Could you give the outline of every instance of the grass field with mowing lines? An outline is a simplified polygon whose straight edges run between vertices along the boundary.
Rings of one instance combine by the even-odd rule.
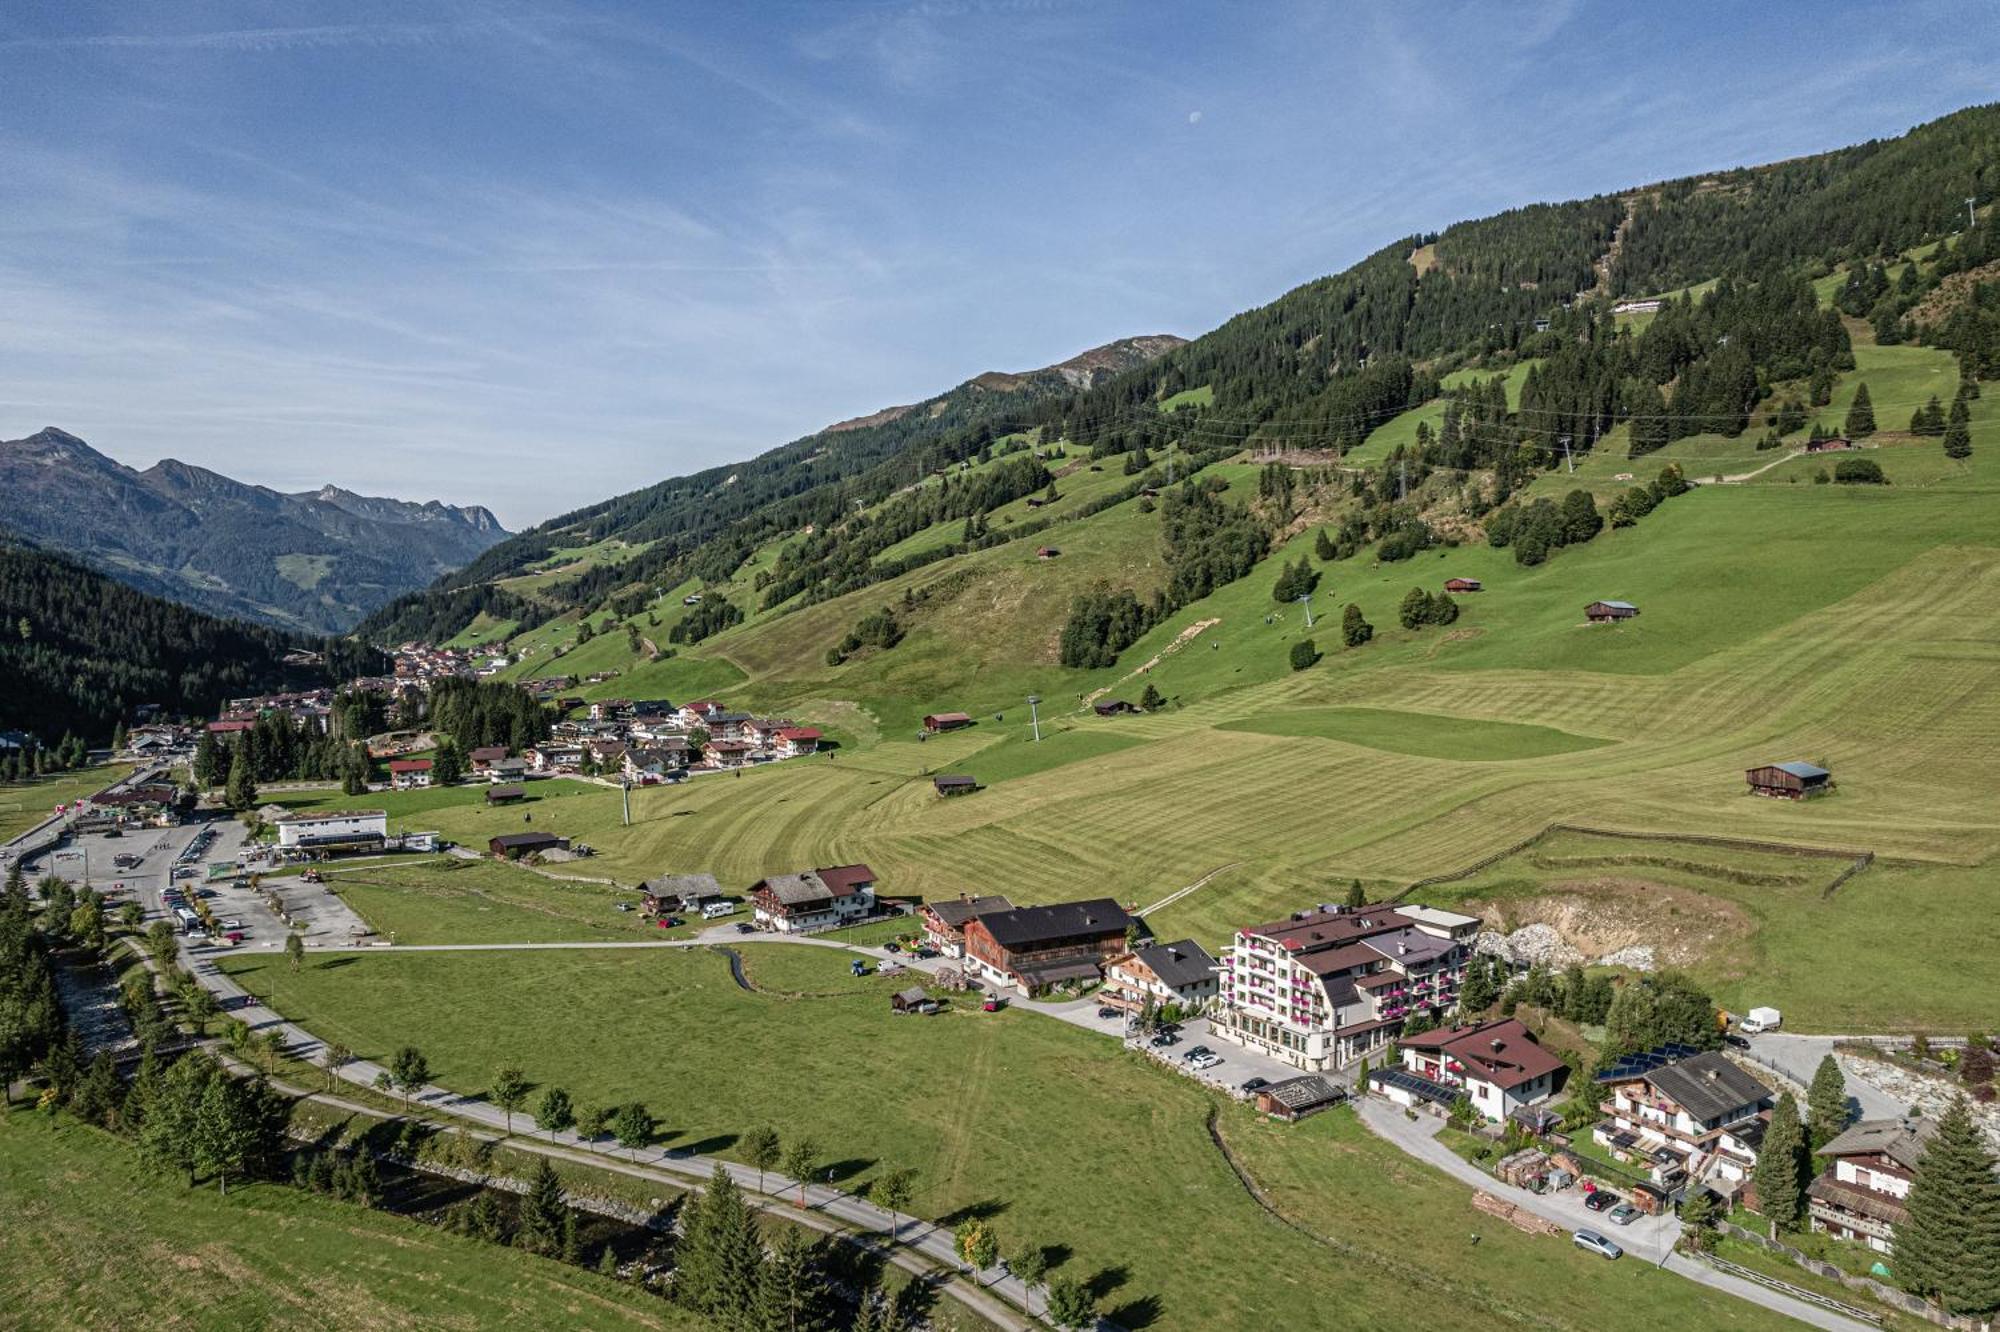
[[[1462,761],[1493,761],[1539,757],[1599,747],[1614,742],[1545,727],[1371,708],[1326,708],[1291,711],[1225,723],[1219,729],[1283,736],[1323,738],[1398,753]]]
[[[1519,1326],[1587,1329],[1615,1317],[1620,1326],[1772,1326],[1748,1307],[1684,1282],[1647,1287],[1648,1300],[1633,1303],[1631,1279],[1556,1242],[1509,1235],[1469,1251],[1462,1236],[1474,1223],[1468,1195],[1351,1128],[1340,1154],[1315,1167],[1330,1184],[1342,1234],[1356,1236],[1363,1256],[1339,1263],[1303,1237],[1272,1224],[1242,1190],[1203,1130],[1211,1095],[1096,1036],[1028,1012],[981,1013],[962,1000],[938,1018],[893,1017],[886,1003],[895,979],[849,977],[837,954],[773,944],[744,949],[757,984],[829,997],[788,999],[740,991],[714,953],[381,955],[314,963],[281,981],[286,1014],[370,1057],[414,1038],[446,1085],[477,1092],[503,1062],[585,1099],[643,1099],[661,1118],[672,1144],[732,1155],[741,1132],[762,1123],[815,1136],[846,1189],[903,1165],[919,1170],[920,1214],[986,1213],[1004,1244],[1060,1245],[1071,1254],[1059,1271],[1097,1281],[1110,1318],[1168,1329],[1238,1325],[1250,1318],[1312,1325],[1331,1301],[1358,1322],[1412,1326],[1449,1298],[1510,1310],[1541,1310]],[[641,1014],[660,1039],[636,1039],[629,1021],[551,1022],[552,1005],[574,1013]],[[273,959],[230,958],[224,966],[254,991],[264,993]],[[1423,1200],[1414,1210],[1394,1201],[1384,1179],[1406,1179]],[[1394,1243],[1372,1239],[1386,1209],[1402,1216]],[[1232,1133],[1254,1131],[1249,1114],[1223,1106]],[[1537,1294],[1559,1280],[1566,1293],[1553,1312]],[[1105,1179],[1116,1179],[1117,1206],[1105,1206]],[[1200,1226],[1170,1223],[1198,1214]]]
[[[102,790],[131,772],[131,764],[110,764],[72,772],[53,775],[19,783],[0,783],[0,842],[8,841],[50,816],[55,805],[69,803]]]
[[[702,1321],[617,1281],[401,1218],[339,1202],[284,1185],[238,1183],[224,1199],[211,1186],[192,1191],[144,1169],[127,1142],[66,1120],[52,1121],[23,1109],[0,1118],[0,1196],[7,1198],[8,1224],[0,1229],[0,1297],[8,1326],[22,1332],[89,1327],[166,1327],[214,1330],[360,1328],[655,1329],[659,1332],[696,1332]]]
[[[558,881],[523,867],[494,862],[445,861],[404,867],[360,868],[326,874],[327,885],[382,934],[401,944],[540,942],[588,940],[638,940],[669,936],[634,913],[616,911],[617,902],[637,903],[634,894],[604,885]]]

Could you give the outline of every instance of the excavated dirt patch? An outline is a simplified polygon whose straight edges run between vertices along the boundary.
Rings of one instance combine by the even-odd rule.
[[[1545,924],[1586,956],[1593,959],[1634,947],[1651,946],[1659,966],[1680,967],[1697,963],[1732,965],[1740,960],[1756,921],[1738,904],[1688,889],[1628,877],[1599,877],[1557,882],[1540,896],[1494,903],[1488,908],[1500,917],[1503,928],[1510,931],[1532,924]]]

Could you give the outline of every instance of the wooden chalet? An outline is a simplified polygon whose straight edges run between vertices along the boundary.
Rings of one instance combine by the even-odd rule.
[[[893,1013],[902,1014],[914,1013],[927,1015],[939,1012],[942,1006],[936,1001],[931,999],[921,986],[913,986],[891,996],[891,1009]]]
[[[507,746],[483,746],[471,749],[467,755],[471,770],[484,773],[493,764],[508,757]]]
[[[524,786],[517,783],[489,786],[485,793],[485,803],[490,806],[513,804],[525,799],[527,794]]]
[[[1347,1099],[1347,1093],[1330,1081],[1313,1073],[1271,1084],[1256,1093],[1255,1104],[1260,1113],[1288,1122],[1296,1122],[1322,1110],[1335,1106]]]
[[[1475,579],[1454,577],[1446,580],[1443,585],[1443,590],[1447,593],[1457,594],[1474,593],[1484,590],[1480,580]]]
[[[1004,895],[973,896],[962,894],[957,898],[926,902],[920,908],[926,940],[946,956],[955,958],[963,955],[965,925],[982,914],[1014,910],[1014,904]]]
[[[1829,1167],[1808,1186],[1808,1205],[1811,1230],[1892,1253],[1895,1227],[1907,1219],[1907,1201],[1919,1162],[1935,1130],[1935,1122],[1912,1116],[1894,1119],[1867,1120],[1854,1124],[1819,1149],[1817,1155],[1827,1158]]]
[[[1819,795],[1834,789],[1831,773],[1825,769],[1809,763],[1794,761],[1762,766],[1746,770],[1746,781],[1752,794],[1797,800]]]
[[[1612,623],[1636,617],[1640,611],[1634,604],[1623,601],[1601,600],[1589,604],[1585,610],[1586,619],[1591,623]]]
[[[973,725],[973,719],[969,714],[962,712],[944,712],[926,715],[923,719],[923,727],[927,732],[940,733],[962,729]]]
[[[658,876],[641,884],[642,910],[649,915],[662,915],[678,911],[697,911],[710,903],[723,901],[724,895],[716,878],[711,874],[678,874]]]
[[[1838,435],[1807,440],[1806,452],[1813,454],[1829,452],[1852,451],[1856,447],[1850,439]]]
[[[939,797],[949,797],[970,794],[978,790],[978,780],[970,775],[956,774],[937,774],[933,780],[934,789]]]
[[[1135,922],[1114,900],[1101,898],[983,914],[965,925],[965,954],[969,969],[986,982],[1015,987],[1032,996],[1060,985],[1096,982],[1102,977],[1104,963],[1126,951],[1126,932]]]

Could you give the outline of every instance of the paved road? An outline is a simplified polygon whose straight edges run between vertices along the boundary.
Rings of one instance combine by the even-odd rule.
[[[1749,1054],[1754,1061],[1768,1065],[1808,1088],[1819,1064],[1842,1037],[1827,1035],[1806,1035],[1777,1031],[1751,1037]],[[1846,1078],[1851,1113],[1861,1118],[1890,1118],[1902,1115],[1907,1106],[1864,1080],[1864,1070],[1855,1062],[1835,1054]]]
[[[1542,1195],[1502,1183],[1455,1154],[1435,1138],[1442,1121],[1426,1113],[1411,1121],[1401,1108],[1377,1097],[1363,1097],[1354,1102],[1364,1125],[1405,1152],[1479,1189],[1571,1230],[1586,1228],[1608,1236],[1626,1250],[1627,1258],[1648,1261],[1668,1271],[1794,1319],[1833,1332],[1869,1332],[1870,1325],[1832,1313],[1715,1269],[1671,1250],[1680,1233],[1680,1220],[1672,1215],[1640,1218],[1622,1229],[1584,1207],[1580,1189]]]

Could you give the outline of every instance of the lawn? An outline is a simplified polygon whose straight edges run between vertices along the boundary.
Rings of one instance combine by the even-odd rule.
[[[618,912],[615,903],[637,903],[636,894],[599,884],[561,882],[527,868],[490,861],[445,861],[406,866],[386,865],[328,872],[326,884],[382,935],[400,944],[506,943],[663,938],[664,934],[636,913]]]
[[[668,1144],[730,1155],[741,1132],[761,1123],[814,1137],[838,1180],[851,1189],[897,1166],[919,1170],[918,1212],[932,1216],[986,1215],[1007,1249],[1031,1241],[1063,1250],[1061,1272],[1092,1280],[1110,1317],[1133,1327],[1208,1328],[1274,1321],[1318,1326],[1329,1303],[1358,1323],[1413,1327],[1447,1301],[1500,1310],[1503,1321],[1538,1327],[1661,1326],[1761,1326],[1752,1310],[1695,1286],[1658,1284],[1658,1299],[1629,1304],[1633,1274],[1608,1270],[1557,1241],[1498,1240],[1488,1252],[1465,1254],[1459,1236],[1474,1223],[1466,1192],[1411,1164],[1391,1147],[1357,1136],[1329,1154],[1318,1134],[1292,1139],[1297,1168],[1321,1172],[1314,1184],[1358,1250],[1341,1261],[1304,1236],[1273,1224],[1243,1190],[1205,1132],[1210,1094],[1101,1038],[1024,1010],[985,1015],[961,999],[938,1018],[894,1017],[887,1008],[896,979],[850,977],[835,953],[770,944],[745,949],[757,985],[821,997],[783,998],[736,988],[721,958],[709,952],[409,954],[318,960],[282,980],[286,1014],[372,1058],[415,1040],[445,1085],[478,1092],[501,1064],[518,1064],[534,1079],[604,1103],[640,1098],[662,1119]],[[280,961],[243,957],[222,964],[256,993]],[[1561,1309],[1541,1308],[1541,1292],[1558,1283],[1566,1290]],[[1259,1131],[1240,1110],[1222,1108],[1233,1132]],[[1412,1204],[1389,1186],[1397,1178],[1422,1191]]]
[[[7,1326],[25,1332],[86,1327],[167,1327],[187,1329],[462,1328],[644,1328],[692,1332],[700,1321],[615,1281],[380,1212],[367,1210],[282,1185],[237,1185],[225,1199],[210,1187],[192,1191],[143,1169],[127,1142],[75,1123],[10,1109],[0,1121],[0,1197],[7,1199],[8,1223],[0,1229],[0,1302]]]
[[[0,783],[0,842],[8,841],[36,825],[51,814],[55,805],[69,803],[102,790],[133,770],[128,764],[109,764],[78,771],[53,775],[18,783]]]
[[[950,769],[975,776],[984,787],[1045,772],[1065,765],[1125,750],[1143,743],[1142,737],[1122,733],[1103,725],[1087,725],[1058,730],[1053,723],[1044,721],[1042,740],[1036,742],[1024,716],[1017,716],[1001,738]]]
[[[1296,710],[1226,723],[1220,729],[1282,736],[1322,738],[1397,753],[1461,761],[1495,761],[1541,757],[1600,747],[1613,741],[1574,734],[1548,727],[1371,708],[1325,708]]]
[[[491,785],[481,782],[404,791],[384,790],[351,797],[338,790],[278,791],[260,799],[260,804],[277,804],[294,813],[359,808],[385,810],[397,831],[433,828],[438,813],[475,811],[495,822],[495,831],[512,830],[498,826],[522,824],[525,815],[552,816],[569,807],[569,801],[591,797],[617,804],[618,792],[595,783],[558,778],[527,782],[525,800],[500,807],[487,807],[485,796]]]

